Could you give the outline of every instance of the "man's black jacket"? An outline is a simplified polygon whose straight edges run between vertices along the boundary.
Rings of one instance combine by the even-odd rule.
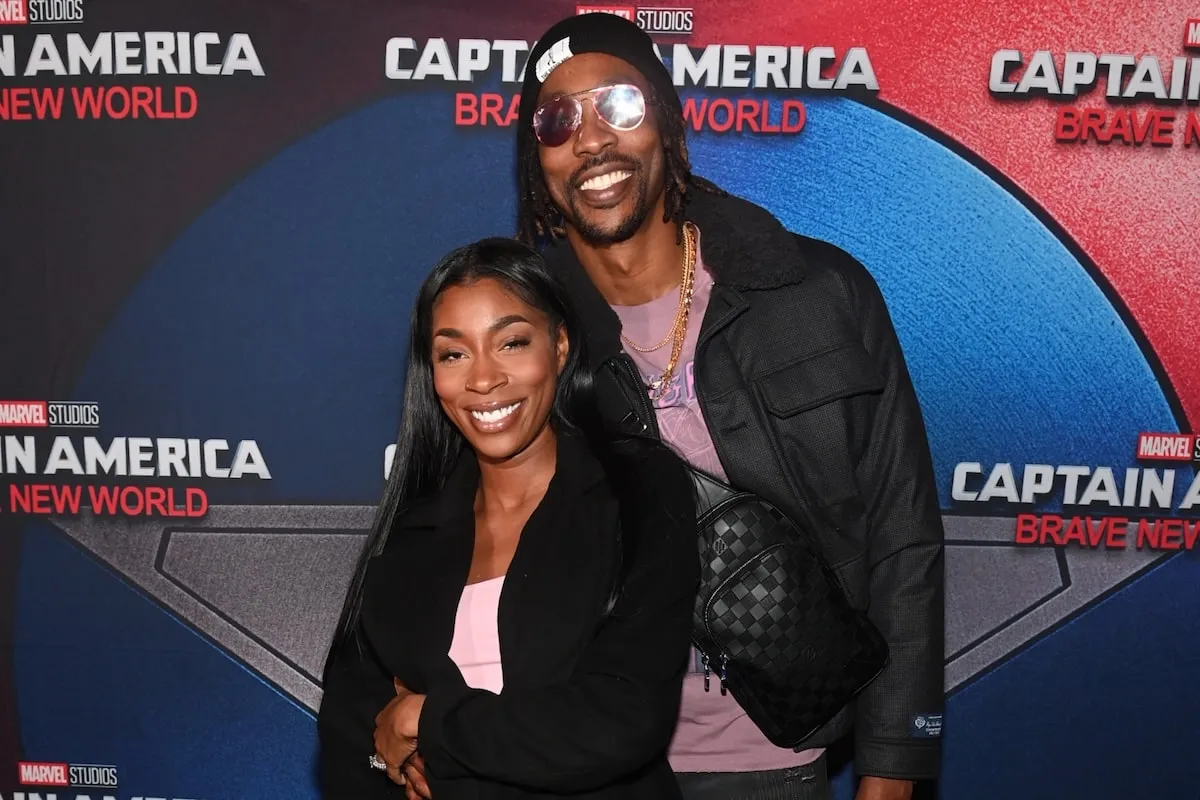
[[[920,410],[890,317],[875,281],[858,261],[833,245],[790,233],[766,210],[738,198],[693,190],[686,214],[701,229],[703,261],[715,281],[697,345],[694,369],[695,389],[718,456],[733,486],[758,493],[815,530],[852,603],[866,611],[890,643],[890,665],[849,707],[805,744],[812,747],[831,743],[855,727],[855,770],[861,774],[908,779],[936,778],[940,760],[939,739],[926,737],[916,718],[943,712],[943,532],[930,454]],[[658,432],[654,417],[632,360],[620,351],[620,321],[584,273],[568,244],[560,242],[546,248],[545,256],[567,285],[581,314],[606,416],[627,430]]]

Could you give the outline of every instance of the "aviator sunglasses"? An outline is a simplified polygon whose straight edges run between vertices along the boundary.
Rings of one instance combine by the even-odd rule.
[[[562,145],[578,130],[582,122],[582,103],[579,98],[589,95],[597,115],[608,126],[619,131],[630,131],[639,127],[645,119],[646,105],[643,93],[637,86],[626,84],[616,84],[553,97],[539,106],[534,113],[533,128],[537,139],[543,146],[554,147]]]

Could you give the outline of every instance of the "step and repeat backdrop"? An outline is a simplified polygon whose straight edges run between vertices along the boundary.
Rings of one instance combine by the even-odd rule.
[[[683,96],[696,171],[772,210],[789,228],[833,241],[862,260],[879,280],[904,345],[929,427],[947,533],[945,761],[940,798],[1196,798],[1200,781],[1200,480],[1200,346],[1200,5],[1192,0],[1060,4],[999,0],[967,7],[947,0],[677,1],[653,7],[491,2],[0,0],[0,386],[0,799],[313,798],[319,673],[350,569],[380,490],[398,419],[406,324],[417,283],[442,253],[470,239],[515,231],[514,141],[519,83],[531,43],[553,20],[584,11],[626,14],[651,33]],[[850,772],[841,772],[837,795],[851,797]]]

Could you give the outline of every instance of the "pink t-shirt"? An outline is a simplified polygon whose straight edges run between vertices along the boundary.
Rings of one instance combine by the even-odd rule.
[[[449,656],[455,662],[468,686],[500,694],[503,688],[503,678],[498,630],[498,606],[505,576],[500,577],[465,586],[459,602]]]
[[[717,678],[712,678],[709,691],[705,691],[699,651],[693,653],[691,669],[684,681],[680,719],[669,753],[672,769],[677,772],[742,772],[781,769],[809,764],[819,758],[823,750],[807,750],[797,753],[770,743],[730,695],[721,695]],[[692,305],[684,345],[676,371],[665,393],[653,401],[662,439],[693,466],[725,479],[725,474],[716,453],[697,399],[694,380],[694,357],[701,324],[711,295],[712,278],[704,267],[697,240],[697,258]],[[679,288],[664,296],[638,306],[613,306],[622,323],[624,335],[642,348],[661,341],[673,323],[679,300]],[[626,352],[631,356],[646,382],[661,376],[670,357],[670,342],[652,353],[641,353],[625,345]]]

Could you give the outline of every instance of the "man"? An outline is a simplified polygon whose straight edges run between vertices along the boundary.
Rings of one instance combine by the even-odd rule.
[[[518,140],[521,238],[547,244],[545,255],[568,285],[582,313],[606,414],[630,431],[658,434],[694,465],[771,501],[798,520],[815,520],[823,551],[834,566],[852,603],[867,611],[890,645],[890,664],[872,684],[799,752],[771,745],[729,695],[707,690],[702,674],[688,675],[671,760],[687,798],[821,798],[829,796],[823,748],[853,729],[859,800],[911,797],[915,781],[937,777],[940,745],[917,720],[941,713],[943,698],[943,534],[925,429],[899,345],[878,287],[860,263],[830,244],[788,233],[771,214],[690,174],[680,100],[648,37],[631,22],[603,13],[574,16],[551,27],[530,52],[521,98]]]

